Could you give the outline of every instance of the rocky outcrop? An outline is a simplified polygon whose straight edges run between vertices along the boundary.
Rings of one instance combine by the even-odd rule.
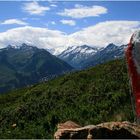
[[[140,125],[134,124],[136,123],[124,122],[109,122],[103,123],[96,125],[90,125],[83,127],[82,127],[75,123],[71,121],[67,121],[67,122],[60,124],[58,124],[58,129],[54,135],[54,138],[57,139],[136,139],[140,138]]]

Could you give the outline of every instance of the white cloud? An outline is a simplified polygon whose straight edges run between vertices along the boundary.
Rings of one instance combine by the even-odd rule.
[[[102,22],[92,26],[83,29],[79,31],[69,35],[57,30],[50,30],[46,28],[33,27],[29,26],[21,27],[8,30],[5,32],[1,32],[0,35],[0,46],[1,48],[5,47],[10,44],[13,45],[19,45],[23,43],[27,43],[38,47],[47,49],[51,51],[55,54],[61,52],[65,49],[70,46],[81,45],[86,44],[91,46],[104,47],[110,43],[113,43],[117,45],[127,44],[128,43],[133,32],[140,28],[140,21],[105,21],[107,22]]]
[[[21,20],[17,19],[9,19],[7,20],[6,20],[0,23],[1,24],[7,25],[10,24],[14,24],[23,25],[27,25],[29,24]]]
[[[50,30],[46,28],[33,27],[29,26],[24,26],[26,27],[20,27],[8,30],[5,32],[0,33],[0,47],[2,48],[8,46],[9,44],[14,45],[22,45],[20,44],[25,43],[36,46],[40,48],[44,48],[53,51],[55,54],[55,51],[59,52],[60,51],[66,48],[64,48],[64,47],[67,42],[67,37],[63,32],[55,30]]]
[[[76,24],[77,23],[73,20],[63,20],[59,21],[63,24],[66,24],[71,26],[75,26]]]
[[[56,25],[56,22],[55,21],[51,21],[52,26],[53,25]]]
[[[75,7],[76,8],[70,9],[64,9],[64,11],[62,12],[57,13],[58,15],[71,17],[74,18],[82,18],[89,17],[100,16],[102,14],[106,14],[107,12],[107,8],[103,7],[104,6],[99,6],[95,5],[90,7],[76,4]]]
[[[22,9],[26,12],[30,14],[31,15],[44,15],[46,11],[50,10],[50,8],[48,7],[39,5],[39,3],[34,1],[35,2],[32,2],[24,3],[24,5]]]
[[[104,47],[110,43],[113,43],[117,45],[127,44],[129,41],[130,37],[135,30],[140,29],[140,21],[105,21],[107,22],[103,22],[96,24],[96,25],[85,28],[82,30],[72,34],[68,37],[72,39],[71,43],[72,42],[74,42],[78,45],[87,44],[93,46]]]
[[[83,5],[79,4],[75,4],[75,8],[80,8],[85,7]]]
[[[57,7],[57,5],[56,4],[52,4],[49,6],[53,7]]]

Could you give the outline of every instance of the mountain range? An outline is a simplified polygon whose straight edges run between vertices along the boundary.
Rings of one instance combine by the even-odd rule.
[[[0,93],[2,93],[12,89],[28,86],[43,81],[47,81],[59,75],[61,75],[71,71],[85,69],[89,67],[93,66],[112,60],[119,58],[122,58],[124,55],[124,49],[125,49],[127,45],[118,46],[113,44],[113,43],[103,48],[92,47],[87,45],[77,46],[73,46],[68,48],[60,54],[57,56],[55,56],[50,53],[44,49],[40,49],[34,46],[28,45],[24,43],[24,44],[17,46],[10,45],[5,48],[1,49],[0,50]]]
[[[75,46],[69,47],[60,54],[57,56],[61,59],[65,61],[72,66],[78,69],[82,69],[83,67],[83,62],[85,63],[89,61],[89,59],[97,53],[100,49],[98,48],[94,48],[87,45],[84,45],[80,46]]]
[[[92,47],[85,45],[80,46],[76,46],[70,47],[65,50],[60,54],[57,56],[61,59],[65,61],[72,66],[77,69],[82,69],[99,64],[106,62],[110,60],[114,60],[115,59],[124,57],[124,51],[127,46],[128,45],[124,45],[118,46],[112,43],[103,48]]]
[[[47,80],[70,71],[74,69],[68,64],[62,60],[61,60],[55,56],[54,56],[47,51],[43,49],[38,49],[37,47],[28,45],[27,44],[23,44],[20,46],[14,46],[10,45],[5,48],[1,49],[0,50],[0,93],[5,92],[9,90],[26,86],[37,83],[43,80]]]

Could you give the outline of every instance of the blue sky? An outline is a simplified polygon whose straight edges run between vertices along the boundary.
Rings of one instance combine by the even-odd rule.
[[[60,30],[67,33],[72,33],[82,28],[97,24],[99,22],[111,20],[140,20],[140,16],[139,11],[140,7],[140,3],[139,1],[135,2],[129,1],[128,2],[124,1],[125,2],[121,1],[109,2],[111,1],[105,2],[94,1],[82,2],[78,1],[60,2],[62,1],[54,2],[47,2],[41,1],[37,3],[40,5],[46,7],[50,7],[50,10],[46,11],[44,15],[34,14],[36,15],[31,15],[23,10],[24,4],[25,3],[29,3],[31,2],[6,1],[7,2],[1,1],[0,4],[0,15],[1,13],[0,20],[2,22],[8,19],[18,19],[28,23],[30,26],[39,27],[46,27],[50,29],[55,29]],[[93,6],[91,5],[96,5],[101,6],[107,8],[107,14],[103,14],[98,16],[99,17],[87,17],[81,18],[79,19],[65,16],[61,16],[56,13],[63,11],[65,9],[70,9],[74,8],[76,4],[83,5],[89,7]],[[4,31],[8,29],[21,26],[22,25],[10,24],[8,25],[6,24],[2,25],[0,25],[0,31]],[[60,21],[62,20],[73,20],[77,23],[76,24],[75,26],[70,26],[67,24],[62,24]],[[55,5],[58,7],[54,7],[50,5]],[[55,25],[52,23],[56,23]]]
[[[140,16],[139,12],[140,6],[140,1],[113,1],[115,2],[107,1],[59,1],[11,1],[0,1],[0,48],[1,48],[9,44],[13,44],[16,45],[22,43],[27,43],[37,45],[42,48],[46,48],[56,53],[60,52],[69,46],[74,45],[79,45],[86,44],[92,46],[103,47],[110,43],[114,43],[120,45],[121,43],[126,44],[128,40],[134,31],[140,28]]]

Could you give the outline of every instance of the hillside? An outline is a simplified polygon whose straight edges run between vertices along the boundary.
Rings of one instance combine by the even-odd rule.
[[[108,121],[133,121],[133,115],[130,100],[129,89],[126,65],[124,60],[115,60],[86,70],[73,73],[65,75],[50,81],[19,90],[13,91],[10,93],[4,95],[0,95],[0,134],[1,138],[40,138],[52,138],[54,133],[56,130],[56,125],[61,122],[66,122],[64,121],[70,120],[74,121],[78,123],[82,126],[92,124],[96,124]]]
[[[67,72],[71,71],[73,68],[65,62],[50,54],[50,53],[43,49],[38,49],[38,48],[34,46],[30,46],[26,44],[22,44],[21,46],[13,46],[9,45],[8,47],[1,49],[0,50],[0,93],[8,91],[12,89],[23,87],[40,82],[40,81],[45,80],[51,79],[51,78],[64,73]]]

